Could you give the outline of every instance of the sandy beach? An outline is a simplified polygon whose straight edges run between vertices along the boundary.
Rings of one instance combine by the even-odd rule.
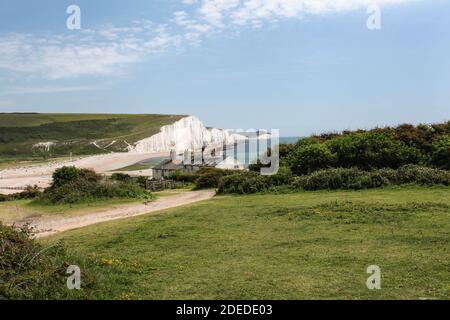
[[[64,166],[75,166],[79,168],[91,169],[99,173],[105,173],[129,166],[141,161],[152,158],[168,156],[168,152],[152,153],[139,153],[131,152],[129,153],[115,153],[91,156],[70,160],[56,161],[40,164],[10,168],[0,170],[0,193],[5,194],[20,192],[20,190],[11,190],[6,188],[23,188],[29,185],[36,185],[42,188],[48,187],[51,181],[51,176],[55,170]],[[151,172],[146,170],[145,175]]]

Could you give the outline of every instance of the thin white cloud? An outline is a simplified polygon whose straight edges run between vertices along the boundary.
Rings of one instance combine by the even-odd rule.
[[[364,9],[371,5],[387,6],[411,2],[417,0],[202,0],[198,10],[200,16],[211,24],[218,27],[224,27],[228,23],[232,25],[243,25],[250,24],[259,26],[264,22],[274,20],[281,18],[300,18],[306,15],[317,15],[346,12],[356,10]]]
[[[157,25],[149,21],[135,21],[127,27],[106,26],[93,30],[84,29],[59,35],[39,36],[35,34],[10,34],[0,38],[0,77],[55,80],[85,76],[103,76],[116,75],[126,71],[128,66],[141,62],[149,55],[166,52],[172,48],[178,49],[185,45],[199,46],[204,36],[220,32],[227,28],[236,29],[247,25],[254,28],[261,28],[265,23],[279,20],[283,18],[300,18],[306,15],[317,15],[346,12],[354,10],[364,9],[373,4],[382,6],[402,4],[420,0],[181,0],[180,4],[184,9],[175,11],[167,23]]]
[[[91,91],[99,89],[95,86],[38,86],[36,87],[20,87],[8,88],[4,90],[0,91],[0,96],[18,95],[35,94],[60,93],[76,92],[85,91]]]
[[[85,75],[111,75],[123,71],[125,66],[137,63],[143,59],[149,54],[165,52],[172,46],[177,46],[179,42],[179,37],[170,34],[163,25],[154,26],[151,22],[141,22],[127,28],[116,28],[112,26],[106,26],[96,30],[82,30],[78,36],[69,34],[61,36],[45,36],[39,37],[33,34],[10,34],[0,39],[0,70],[8,71],[17,75],[24,75],[43,79],[56,80],[64,78],[73,78]]]

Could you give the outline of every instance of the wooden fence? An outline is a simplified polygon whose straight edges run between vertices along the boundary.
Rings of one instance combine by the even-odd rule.
[[[158,191],[162,191],[168,189],[180,188],[186,186],[185,182],[182,182],[170,180],[150,180],[146,182],[146,189],[152,192]]]

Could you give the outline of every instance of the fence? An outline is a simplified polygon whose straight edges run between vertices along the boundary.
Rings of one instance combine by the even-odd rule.
[[[150,180],[146,182],[146,189],[152,192],[158,191],[162,191],[166,189],[171,189],[184,187],[186,185],[185,182],[181,182],[170,180]]]

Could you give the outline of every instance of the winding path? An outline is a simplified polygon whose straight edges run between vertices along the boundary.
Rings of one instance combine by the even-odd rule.
[[[209,199],[215,195],[215,191],[207,190],[205,191],[191,191],[172,196],[162,197],[153,202],[138,204],[117,208],[112,208],[97,212],[79,216],[65,217],[43,217],[24,220],[15,225],[21,225],[28,224],[36,230],[36,238],[40,238],[65,231],[79,228],[103,222],[132,217],[153,213],[160,213],[161,210],[182,206]]]

